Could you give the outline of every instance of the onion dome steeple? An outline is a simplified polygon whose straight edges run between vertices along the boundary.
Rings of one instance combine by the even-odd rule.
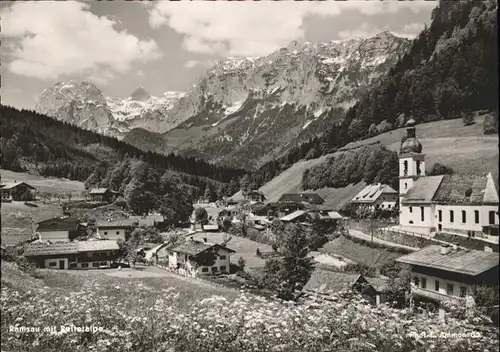
[[[415,127],[416,123],[414,119],[410,118],[406,124],[407,130],[407,136],[401,146],[400,153],[404,154],[411,153],[422,153],[422,144],[416,138],[416,129]]]

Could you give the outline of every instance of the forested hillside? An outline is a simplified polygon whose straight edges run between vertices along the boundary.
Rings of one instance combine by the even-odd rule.
[[[498,81],[497,16],[497,3],[493,0],[480,1],[467,0],[463,1],[441,1],[432,14],[432,21],[429,27],[425,28],[413,42],[409,51],[377,86],[362,96],[358,103],[349,110],[341,122],[332,126],[321,136],[310,140],[292,149],[285,155],[266,164],[250,176],[253,185],[260,186],[299,160],[318,157],[335,151],[348,143],[374,136],[380,133],[400,127],[408,118],[413,117],[418,123],[443,119],[464,118],[464,125],[472,123],[474,112],[480,110],[492,112],[485,119],[483,128],[484,134],[495,133],[498,129]]]
[[[40,175],[61,177],[85,182],[87,187],[98,186],[108,186],[124,192],[126,197],[136,197],[140,191],[155,195],[148,205],[138,205],[135,209],[139,212],[149,207],[157,208],[157,196],[161,198],[172,184],[187,187],[180,190],[190,197],[196,197],[204,193],[208,184],[210,189],[221,194],[237,191],[237,179],[243,173],[239,170],[215,166],[194,158],[185,158],[174,155],[164,155],[142,151],[114,138],[108,137],[26,110],[18,110],[10,107],[0,106],[0,110],[2,135],[0,139],[2,155],[2,168],[14,171],[26,171]],[[132,203],[138,204],[142,201]]]

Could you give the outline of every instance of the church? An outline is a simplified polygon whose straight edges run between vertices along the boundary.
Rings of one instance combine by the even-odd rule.
[[[498,213],[499,199],[497,187],[491,173],[484,175],[448,175],[426,176],[425,154],[422,153],[422,145],[416,137],[415,121],[411,118],[407,123],[407,136],[401,145],[399,156],[399,183],[400,227],[408,231],[424,234],[429,234],[437,232],[446,232],[454,234],[474,235],[487,234],[498,234],[499,217]]]

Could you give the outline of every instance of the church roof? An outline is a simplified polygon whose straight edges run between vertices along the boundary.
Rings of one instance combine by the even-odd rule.
[[[489,175],[445,175],[441,184],[433,198],[433,201],[440,203],[467,204],[498,203],[498,195],[493,183],[492,177]],[[487,182],[490,178],[491,182]]]
[[[427,203],[434,202],[444,204],[498,204],[499,201],[498,192],[491,173],[487,175],[450,175],[430,176],[420,177],[413,186],[407,193],[403,199],[403,204],[414,203]]]
[[[440,175],[441,176],[427,176],[418,178],[411,189],[408,191],[402,201],[402,203],[428,203],[432,202],[433,198],[441,183],[444,176]]]

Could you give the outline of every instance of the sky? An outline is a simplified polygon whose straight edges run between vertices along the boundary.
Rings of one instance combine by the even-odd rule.
[[[368,37],[387,30],[399,36],[413,38],[430,22],[432,9],[438,4],[434,1],[398,1],[392,0],[332,1],[291,1],[153,1],[111,1],[101,2],[79,1],[39,1],[5,2],[0,3],[1,27],[1,83],[0,94],[2,104],[23,108],[33,109],[38,93],[60,81],[91,79],[108,97],[127,97],[137,88],[141,86],[157,97],[167,91],[185,91],[199,79],[210,66],[227,57],[251,57],[267,55],[295,40],[326,42],[334,40]]]

